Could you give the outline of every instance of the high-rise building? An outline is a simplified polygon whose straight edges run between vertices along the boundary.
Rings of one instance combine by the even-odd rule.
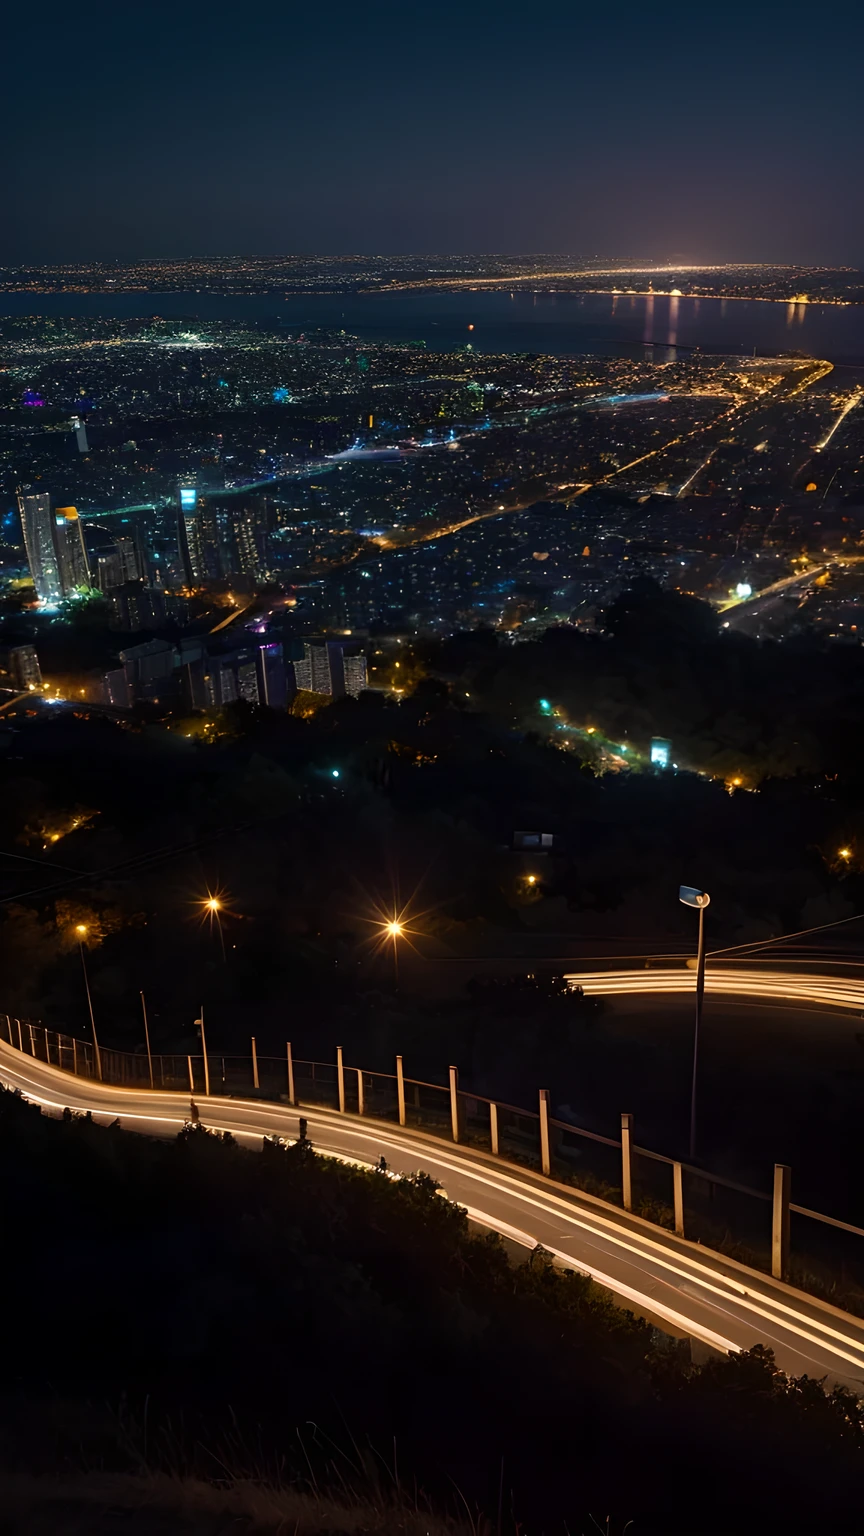
[[[174,645],[164,641],[154,639],[135,646],[126,648],[118,654],[125,671],[130,700],[151,699],[155,702],[159,702],[160,695],[171,696],[177,691],[174,687],[174,674],[178,658]]]
[[[137,541],[133,536],[126,535],[115,538],[115,548],[118,558],[121,575],[121,582],[125,583],[144,579],[146,575]]]
[[[142,547],[134,536],[124,535],[115,539],[113,550],[99,555],[96,564],[96,584],[101,592],[106,593],[119,586],[145,579],[146,565]]]
[[[71,419],[71,427],[75,436],[77,448],[80,453],[85,454],[89,451],[89,447],[85,423],[80,417],[76,416]]]
[[[67,597],[80,590],[89,588],[91,584],[89,563],[83,536],[83,527],[76,508],[70,506],[56,508],[54,518],[54,534],[62,596]]]
[[[294,671],[297,688],[338,698],[348,694],[355,697],[367,687],[367,671],[366,658],[355,642],[325,639],[305,642],[303,659],[294,662]]]
[[[197,475],[180,477],[177,490],[178,512],[178,541],[180,555],[186,581],[191,585],[202,576],[202,558],[199,545],[200,539],[200,529],[196,514],[198,497],[197,482]]]
[[[278,642],[268,642],[258,646],[257,653],[258,696],[260,703],[272,709],[284,709],[287,704],[287,678],[282,645]]]
[[[110,594],[110,601],[112,612],[112,626],[131,633],[144,629],[163,627],[167,621],[165,595],[161,590],[147,586],[142,580],[123,583],[113,588]]]
[[[225,580],[244,575],[253,581],[259,579],[265,568],[267,517],[267,507],[261,497],[245,502],[236,497],[221,496],[217,493],[201,495],[197,487],[188,486],[181,482],[178,492],[180,503],[178,530],[181,557],[187,581]]]
[[[18,489],[17,499],[28,563],[38,599],[44,603],[57,603],[63,594],[55,540],[50,495],[46,492],[36,492],[30,486]]]
[[[21,690],[35,690],[41,688],[42,684],[41,670],[36,651],[31,645],[23,644],[16,646],[0,648],[0,687],[9,687]]]
[[[343,649],[343,668],[345,693],[355,698],[367,688],[367,659],[363,653],[347,654]]]
[[[110,592],[121,584],[123,580],[119,555],[116,550],[107,554],[99,555],[96,562],[96,585],[101,593],[105,594]]]

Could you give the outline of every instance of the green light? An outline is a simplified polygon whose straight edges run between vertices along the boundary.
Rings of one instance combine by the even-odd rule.
[[[552,707],[550,701],[542,698],[539,701],[539,708],[545,713],[550,713]]]
[[[331,775],[334,779],[338,779],[340,776],[340,770],[336,768],[331,770]]]

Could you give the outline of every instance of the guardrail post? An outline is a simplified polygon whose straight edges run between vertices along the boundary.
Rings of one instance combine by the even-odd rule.
[[[493,1154],[498,1155],[499,1151],[498,1116],[497,1104],[493,1102],[489,1105],[490,1115],[490,1130],[491,1150]]]
[[[23,1039],[20,1019],[16,1018],[15,1022],[17,1027],[18,1041],[18,1048],[23,1054]]]
[[[363,1074],[361,1067],[356,1069],[357,1081],[358,1115],[363,1116],[365,1112]]]
[[[251,1038],[251,1047],[253,1078],[253,1086],[256,1091],[260,1088],[259,1080],[256,1037]]]
[[[398,1117],[399,1125],[404,1127],[406,1123],[405,1100],[403,1065],[403,1060],[401,1055],[397,1055],[396,1060],[397,1093],[398,1109]]]
[[[458,1143],[460,1139],[458,1088],[458,1067],[451,1065],[449,1069],[449,1084],[451,1119],[451,1131],[453,1142]]]
[[[549,1091],[545,1089],[540,1089],[539,1095],[540,1146],[541,1150],[541,1171],[546,1176],[551,1176],[551,1152],[549,1128]]]
[[[77,1038],[73,1037],[73,1074],[77,1076],[78,1074]]]
[[[345,1113],[345,1085],[343,1055],[343,1050],[341,1046],[336,1047],[337,1063],[338,1101],[339,1112]]]
[[[683,1168],[681,1162],[673,1162],[673,1196],[675,1233],[682,1238],[685,1234],[685,1224],[683,1190]]]
[[[791,1166],[775,1163],[773,1196],[772,1243],[772,1276],[783,1281],[788,1280],[790,1249],[790,1209],[791,1187]]]
[[[632,1211],[632,1179],[631,1142],[633,1118],[632,1114],[622,1113],[621,1118],[622,1181],[623,1208],[628,1211]]]
[[[294,1071],[292,1046],[291,1042],[286,1042],[287,1062],[288,1094],[288,1102],[293,1105],[295,1102],[295,1094]]]

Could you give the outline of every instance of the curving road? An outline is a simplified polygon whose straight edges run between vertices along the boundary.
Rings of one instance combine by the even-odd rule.
[[[584,1271],[671,1333],[689,1337],[715,1350],[732,1351],[762,1342],[774,1348],[780,1365],[791,1372],[843,1381],[864,1395],[864,1321],[737,1263],[714,1254],[604,1202],[481,1151],[445,1143],[424,1133],[315,1107],[303,1108],[316,1149],[363,1166],[376,1163],[382,1153],[395,1174],[423,1169],[440,1182],[448,1196],[465,1206],[474,1220],[529,1248],[538,1242],[569,1265]],[[55,1115],[67,1106],[108,1122],[117,1117],[126,1129],[153,1135],[174,1135],[188,1116],[189,1100],[182,1094],[113,1087],[73,1077],[0,1043],[0,1080]],[[264,1135],[298,1136],[298,1110],[284,1105],[239,1099],[197,1098],[202,1122],[255,1146]]]

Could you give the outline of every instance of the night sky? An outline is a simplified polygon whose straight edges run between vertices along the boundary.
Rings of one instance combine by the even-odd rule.
[[[864,264],[864,199],[862,195],[864,6],[749,3],[664,5],[441,0],[435,5],[256,0],[248,4],[174,0],[20,4],[4,22],[2,260],[12,262],[284,252],[565,251],[698,260],[780,260]]]

